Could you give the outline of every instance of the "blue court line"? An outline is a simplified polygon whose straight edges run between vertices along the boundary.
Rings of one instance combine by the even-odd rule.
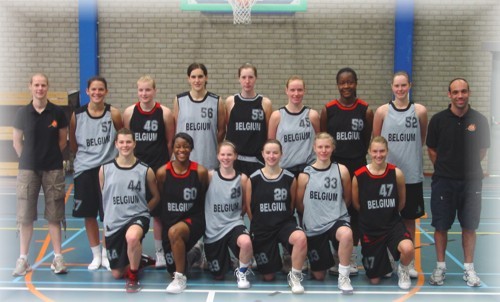
[[[63,241],[61,247],[65,247],[66,245],[72,241],[83,232],[85,231],[85,228],[81,228],[81,229],[69,238],[67,240]],[[38,262],[31,266],[34,269],[41,265],[41,264],[52,256],[53,256],[53,251],[49,253],[43,258]],[[20,276],[16,278],[11,282],[20,282],[18,281],[25,277],[24,276]]]
[[[464,267],[462,263],[452,254],[447,250],[445,252],[446,256],[447,256],[461,268],[461,270],[464,270]],[[433,243],[435,244],[434,238],[427,233],[426,231],[421,228],[419,224],[417,224],[417,226],[421,233]],[[488,288],[488,287],[481,279],[481,287]]]

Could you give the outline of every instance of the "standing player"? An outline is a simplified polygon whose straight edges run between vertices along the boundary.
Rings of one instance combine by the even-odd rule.
[[[405,176],[407,196],[405,206],[401,212],[402,217],[406,227],[414,240],[415,236],[415,219],[424,215],[423,181],[423,154],[422,147],[425,140],[427,129],[427,110],[423,105],[410,102],[409,97],[409,93],[411,86],[408,74],[403,71],[394,74],[391,85],[394,99],[387,104],[381,106],[375,111],[373,126],[373,136],[383,136],[388,142],[390,151],[386,160],[400,168]],[[414,267],[413,260],[410,265],[410,277],[417,278],[418,274]]]
[[[356,72],[352,69],[347,67],[339,70],[336,77],[337,86],[340,94],[339,99],[332,100],[322,109],[320,119],[321,131],[328,132],[336,140],[336,148],[335,152],[332,156],[332,160],[346,166],[352,178],[354,171],[360,167],[366,165],[366,154],[372,131],[373,115],[373,111],[369,108],[367,103],[357,97],[357,86],[358,80]],[[353,235],[353,245],[357,246],[360,238],[359,234],[357,218],[358,214],[351,205],[348,209],[351,219],[351,223]],[[358,273],[357,260],[357,255],[354,248],[351,258],[351,275],[355,275]],[[334,274],[338,274],[338,267],[336,266],[329,271]]]
[[[204,234],[205,230],[204,205],[206,189],[208,184],[208,173],[206,168],[190,160],[190,155],[195,146],[192,139],[188,134],[181,132],[174,135],[173,148],[173,154],[175,158],[157,171],[157,179],[161,195],[163,232],[163,247],[166,254],[167,264],[167,270],[173,274],[173,280],[165,290],[169,293],[181,293],[185,290],[187,281],[185,276],[186,264],[186,254]]]
[[[270,99],[255,92],[255,86],[257,78],[257,71],[256,67],[249,63],[244,63],[238,70],[238,77],[242,89],[240,93],[230,96],[226,100],[227,128],[226,139],[234,143],[237,149],[238,157],[235,163],[235,169],[249,176],[255,171],[263,167],[261,153],[262,147],[267,138],[269,120],[272,113],[272,104]]]
[[[328,133],[322,132],[316,135],[314,142],[314,149],[317,159],[312,165],[306,167],[298,177],[297,194],[297,210],[303,214],[303,226],[307,236],[308,253],[312,276],[317,280],[324,280],[327,269],[333,266],[333,259],[330,247],[330,242],[338,252],[340,261],[339,267],[338,288],[345,294],[352,294],[353,290],[349,279],[350,271],[350,258],[353,248],[351,227],[347,208],[351,200],[351,180],[349,172],[344,165],[331,162],[331,156],[335,148],[334,140]]]
[[[279,244],[291,252],[292,268],[288,275],[288,283],[293,294],[301,294],[305,291],[301,283],[303,279],[302,268],[307,255],[307,239],[305,234],[297,224],[293,211],[295,206],[296,186],[296,180],[292,173],[280,167],[279,163],[282,155],[281,143],[276,140],[269,140],[264,143],[262,153],[265,163],[264,167],[256,171],[250,176],[250,180],[247,184],[246,195],[247,213],[251,222],[250,227],[255,258],[258,266],[259,272],[263,274],[264,281],[274,280],[276,272],[282,268],[282,263],[279,251]]]
[[[278,139],[281,143],[283,147],[283,156],[280,162],[280,166],[292,172],[296,177],[301,173],[306,166],[313,163],[315,159],[315,155],[313,149],[314,136],[320,130],[320,121],[319,114],[314,110],[304,105],[303,100],[306,90],[304,80],[298,76],[291,76],[286,83],[285,92],[288,98],[288,103],[283,107],[273,112],[269,122],[268,139]]]
[[[49,86],[48,78],[45,74],[37,73],[32,76],[29,85],[32,96],[31,102],[17,111],[13,127],[13,146],[19,158],[19,168],[16,186],[17,190],[17,222],[19,230],[20,248],[20,254],[13,272],[12,276],[23,276],[32,269],[28,262],[28,254],[34,228],[33,224],[37,217],[37,203],[41,186],[43,188],[45,200],[45,209],[44,216],[47,220],[50,237],[54,252],[54,259],[51,265],[52,271],[57,274],[66,273],[67,269],[61,250],[61,224],[65,224],[65,209],[64,196],[65,184],[63,166],[63,157],[62,152],[67,144],[68,122],[63,110],[49,101],[47,97]]]
[[[176,133],[183,132],[188,134],[192,137],[195,144],[203,147],[198,150],[192,150],[192,160],[199,163],[208,169],[212,169],[216,168],[218,164],[217,157],[217,145],[224,139],[226,130],[225,117],[225,108],[221,98],[217,95],[208,91],[206,87],[208,79],[208,71],[204,64],[196,63],[192,63],[187,70],[188,81],[191,87],[190,91],[179,94],[174,100],[173,107],[173,111],[176,124]]]
[[[109,270],[109,263],[105,247],[101,250],[99,236],[99,226],[96,218],[98,213],[102,222],[103,217],[102,208],[102,198],[99,185],[99,169],[101,165],[114,159],[116,152],[113,141],[117,130],[121,129],[123,124],[121,115],[118,109],[104,102],[108,92],[106,80],[100,76],[96,76],[89,79],[86,93],[90,96],[90,103],[75,110],[70,120],[70,147],[75,156],[74,164],[75,202],[73,210],[73,217],[84,217],[87,235],[94,259],[88,266],[88,270],[97,270],[101,265]]]
[[[154,79],[150,76],[146,75],[139,78],[137,82],[137,89],[139,101],[125,110],[123,115],[124,127],[132,130],[135,134],[135,139],[136,143],[135,154],[141,161],[143,161],[155,171],[168,161],[172,152],[172,141],[175,131],[175,126],[173,116],[169,109],[155,101],[156,93],[156,84]],[[153,231],[156,254],[156,267],[158,268],[167,266],[162,245],[161,234],[160,207],[156,207],[150,212],[153,217]]]
[[[352,201],[355,209],[359,211],[359,226],[362,238],[361,243],[362,247],[363,263],[367,276],[372,284],[378,284],[381,278],[391,272],[392,268],[388,251],[396,261],[400,259],[398,270],[398,286],[405,290],[410,288],[411,284],[409,273],[409,265],[414,257],[414,247],[411,237],[405,226],[399,213],[405,207],[405,183],[402,171],[386,161],[389,150],[387,141],[381,135],[372,139],[368,151],[371,158],[371,163],[357,170],[352,182]]]
[[[104,225],[106,232],[106,240],[108,256],[113,277],[117,279],[126,278],[126,292],[133,293],[138,291],[142,288],[138,279],[142,250],[142,241],[149,228],[150,215],[149,211],[155,208],[160,198],[155,176],[151,168],[133,156],[136,143],[133,132],[126,128],[118,130],[115,141],[115,146],[118,151],[118,155],[114,160],[103,165],[99,171],[99,180],[103,198],[104,220]],[[151,195],[149,201],[147,195]]]
[[[245,194],[245,188],[248,181],[248,177],[234,169],[233,165],[237,155],[235,146],[230,141],[223,141],[219,146],[217,155],[219,163],[219,169],[209,171],[209,185],[205,201],[205,215],[206,221],[205,240],[205,252],[207,257],[209,269],[216,279],[220,280],[224,278],[224,274],[229,270],[230,260],[229,250],[239,258],[239,267],[235,271],[239,289],[245,289],[250,287],[250,283],[247,279],[253,255],[251,238],[242,218],[246,211],[243,201]]]

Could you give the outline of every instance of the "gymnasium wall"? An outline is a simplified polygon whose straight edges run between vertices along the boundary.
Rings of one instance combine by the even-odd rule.
[[[237,69],[243,62],[252,62],[258,69],[257,91],[269,97],[273,102],[275,109],[285,104],[284,83],[291,74],[298,74],[304,77],[308,89],[305,103],[318,110],[329,100],[338,96],[335,79],[338,69],[349,65],[359,73],[358,95],[369,103],[374,110],[391,97],[390,82],[393,69],[394,26],[395,0],[308,0],[308,12],[291,15],[252,15],[252,25],[232,25],[232,14],[209,14],[193,11],[181,11],[177,0],[98,0],[100,61],[101,74],[107,78],[110,90],[108,102],[122,109],[136,100],[135,83],[138,77],[147,73],[157,78],[158,100],[170,107],[176,94],[189,89],[186,72],[187,65],[195,61],[204,63],[209,69],[209,90],[225,97],[238,91]],[[471,105],[489,117],[492,54],[482,49],[482,42],[500,41],[500,5],[498,0],[415,0],[413,100],[428,106],[429,116],[447,106],[448,100],[446,93],[448,82],[455,77],[464,77],[469,80],[472,92]],[[0,0],[0,91],[26,91],[29,77],[33,72],[42,71],[48,73],[53,91],[69,91],[79,89],[78,25],[78,0],[20,0],[14,1]],[[425,155],[425,171],[433,171]]]

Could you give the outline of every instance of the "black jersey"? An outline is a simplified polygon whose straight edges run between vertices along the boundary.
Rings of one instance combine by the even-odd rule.
[[[184,219],[203,219],[204,215],[204,209],[205,189],[199,178],[197,170],[198,166],[197,162],[191,162],[187,172],[181,175],[175,173],[171,161],[165,165],[166,173],[166,178],[163,185],[163,193],[161,198],[162,206],[162,213],[161,217],[164,229],[168,230],[171,226]]]
[[[364,131],[365,133],[367,130],[366,113],[369,105],[364,101],[358,98],[353,105],[349,107],[345,107],[337,100],[333,100],[326,104],[327,122],[327,131],[336,141],[336,146],[334,154],[335,158],[348,159],[356,159],[365,157],[368,147],[366,144]]]
[[[265,113],[262,104],[263,97],[259,94],[255,98],[249,99],[244,98],[239,94],[234,95],[234,107],[232,108],[227,126],[227,131],[226,138],[235,144],[238,155],[249,156],[255,156],[260,157],[262,148],[267,138],[267,127]]]
[[[291,186],[295,176],[287,170],[283,169],[281,174],[275,179],[268,179],[263,175],[261,168],[250,176],[252,191],[251,203],[250,208],[252,214],[251,227],[251,232],[260,231],[258,232],[275,230],[280,225],[284,222],[294,219],[291,207]]]
[[[401,219],[398,208],[399,204],[399,197],[397,188],[396,171],[396,167],[388,163],[385,172],[381,175],[375,175],[371,174],[365,165],[354,173],[357,178],[360,208],[359,213],[359,225],[361,233],[371,236],[381,236],[385,234],[395,226]]]
[[[135,134],[136,143],[135,154],[137,157],[149,165],[155,171],[160,167],[167,162],[170,157],[168,151],[166,137],[166,130],[163,115],[163,110],[160,104],[156,103],[152,110],[147,112],[142,110],[138,101],[135,105],[130,121],[130,128]]]

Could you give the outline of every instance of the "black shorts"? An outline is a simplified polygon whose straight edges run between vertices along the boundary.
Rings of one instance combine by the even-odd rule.
[[[210,243],[205,243],[204,248],[205,254],[208,262],[208,266],[211,273],[215,276],[222,276],[230,270],[231,266],[231,259],[229,251],[231,251],[235,258],[239,258],[240,249],[237,244],[238,236],[245,235],[250,235],[247,229],[244,225],[240,225],[235,227],[222,238],[220,240]]]
[[[234,168],[235,170],[245,174],[249,177],[252,174],[256,171],[264,167],[264,164],[261,162],[255,157],[248,157],[246,158],[251,158],[255,161],[249,161],[240,159],[245,157],[247,156],[239,156],[239,159],[235,160],[234,164]]]
[[[204,235],[205,231],[205,221],[201,215],[198,215],[182,220],[189,228],[189,238],[185,244],[186,255],[192,248],[199,240]],[[171,248],[170,242],[168,238],[168,233],[170,226],[174,225],[175,223],[168,226],[163,225],[162,234],[162,243],[165,254],[167,265],[167,269],[169,273],[173,273],[177,271],[176,270],[174,259]]]
[[[398,250],[398,246],[401,241],[406,239],[411,240],[411,236],[402,222],[401,220],[385,235],[376,237],[362,234],[361,243],[362,248],[361,250],[363,258],[362,262],[366,272],[367,277],[371,279],[381,277],[393,271],[392,270],[391,264],[389,259],[388,252],[391,253],[395,261],[399,261],[400,255]]]
[[[99,172],[100,166],[83,172],[74,179],[74,205],[72,213],[73,217],[85,217],[83,218],[96,217],[99,213],[100,220],[103,221],[104,217],[102,201],[102,196],[99,181]]]
[[[310,267],[312,271],[323,271],[333,266],[334,262],[332,252],[330,245],[330,241],[332,244],[334,249],[338,251],[339,243],[336,238],[336,234],[338,229],[343,226],[351,227],[350,223],[346,221],[342,220],[337,220],[334,224],[330,229],[322,234],[314,236],[307,237],[308,256]]]
[[[293,219],[286,222],[278,226],[272,231],[267,230],[263,231],[257,230],[251,230],[252,243],[254,252],[254,256],[258,267],[258,271],[263,274],[268,274],[278,272],[282,267],[282,261],[279,247],[279,243],[281,243],[282,247],[292,253],[292,246],[289,242],[290,235],[295,231],[302,230]]]
[[[421,181],[420,183],[410,184],[405,184],[406,190],[406,201],[405,206],[400,213],[403,219],[416,219],[422,217],[425,213],[424,205],[423,188],[423,184]]]
[[[107,254],[111,269],[115,269],[124,268],[129,264],[129,260],[127,250],[128,245],[126,239],[126,233],[132,225],[137,225],[142,227],[143,233],[141,240],[141,243],[147,233],[149,229],[150,217],[139,216],[132,219],[127,223],[127,225],[111,235],[105,237],[106,242]]]

